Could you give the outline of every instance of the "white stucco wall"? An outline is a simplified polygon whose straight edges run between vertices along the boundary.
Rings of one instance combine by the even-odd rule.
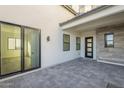
[[[96,60],[96,31],[92,30],[94,31],[89,30],[91,31],[82,31],[81,44],[82,42],[81,47],[81,57],[85,58],[85,38],[88,37],[93,37],[93,59]]]
[[[60,23],[67,20],[75,16],[69,12],[61,6],[0,6],[0,20],[3,21],[19,24],[28,26],[38,28],[42,29],[41,30],[41,60],[42,68],[50,66],[64,62],[70,60],[80,57],[80,51],[76,51],[75,48],[76,42],[76,38],[75,40],[76,34],[74,33],[68,33],[71,34],[71,45],[70,51],[64,52],[63,51],[63,32],[59,26],[59,22]],[[46,39],[47,36],[50,36],[50,42],[47,42]]]

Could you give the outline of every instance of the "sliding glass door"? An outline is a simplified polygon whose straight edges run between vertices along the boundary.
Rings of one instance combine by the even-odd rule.
[[[29,27],[22,26],[4,22],[0,22],[0,77],[15,73],[19,72],[19,73],[34,69],[39,68],[40,66],[40,34],[40,30],[38,29],[33,28]]]
[[[9,74],[10,73],[17,72],[21,70],[21,28],[18,26],[16,26],[8,24],[1,24],[1,75]]]
[[[39,59],[40,55],[39,54],[40,50],[39,49],[39,41],[40,43],[39,39],[40,41],[39,36],[40,35],[39,31],[38,31],[34,29],[29,28],[25,28],[24,31],[24,69],[26,70],[35,68],[39,67],[40,63],[38,62],[40,62]]]

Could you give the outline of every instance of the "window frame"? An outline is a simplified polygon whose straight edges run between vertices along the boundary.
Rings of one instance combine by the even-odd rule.
[[[114,33],[110,32],[112,33],[108,33],[104,34],[104,47],[107,48],[114,48],[114,37]],[[113,40],[108,40],[107,39],[108,34],[109,35],[113,35]],[[107,45],[107,43],[108,41],[112,41],[113,43],[112,45]]]
[[[70,51],[70,35],[66,34],[63,34],[63,51]],[[68,36],[69,38],[69,42],[65,42],[64,37],[64,36]],[[69,44],[69,46],[68,50],[64,49],[64,44]]]
[[[76,50],[78,50],[82,49],[81,48],[81,38],[80,37],[76,37]],[[79,49],[78,49],[78,45],[79,45]],[[79,43],[78,41],[79,38]]]

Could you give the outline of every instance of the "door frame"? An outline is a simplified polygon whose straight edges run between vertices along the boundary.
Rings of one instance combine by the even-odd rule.
[[[13,23],[2,21],[0,21],[0,79],[12,76],[23,73],[34,70],[35,69],[41,68],[41,29],[36,28],[23,25],[21,25]],[[21,62],[20,60],[21,64],[21,70],[16,72],[9,73],[4,75],[1,75],[1,25],[2,23],[5,24],[17,26],[21,28],[21,34],[20,32],[21,40]],[[28,70],[24,70],[24,28],[28,28],[36,30],[40,31],[39,32],[39,67],[30,69]]]
[[[93,42],[93,36],[89,37],[85,37],[85,57],[89,58],[93,58],[94,54],[93,56],[93,45],[94,40]],[[92,55],[90,56],[87,55],[87,47],[88,49],[87,45],[88,41],[87,43],[87,39],[92,39],[92,43],[91,41],[92,47],[91,45],[92,52],[89,53],[92,53]]]

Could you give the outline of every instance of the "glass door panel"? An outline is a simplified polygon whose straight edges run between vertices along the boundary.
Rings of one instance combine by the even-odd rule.
[[[39,56],[40,58],[39,51],[40,53],[39,46],[39,41],[40,43],[39,38],[40,32],[37,30],[28,28],[24,28],[24,70],[30,70],[28,69],[38,68],[40,65],[39,61],[40,63]]]
[[[85,56],[91,58],[93,58],[93,37],[89,37],[85,38]]]
[[[21,71],[21,28],[18,26],[7,24],[2,23],[1,26],[1,75],[3,75],[15,72]]]

